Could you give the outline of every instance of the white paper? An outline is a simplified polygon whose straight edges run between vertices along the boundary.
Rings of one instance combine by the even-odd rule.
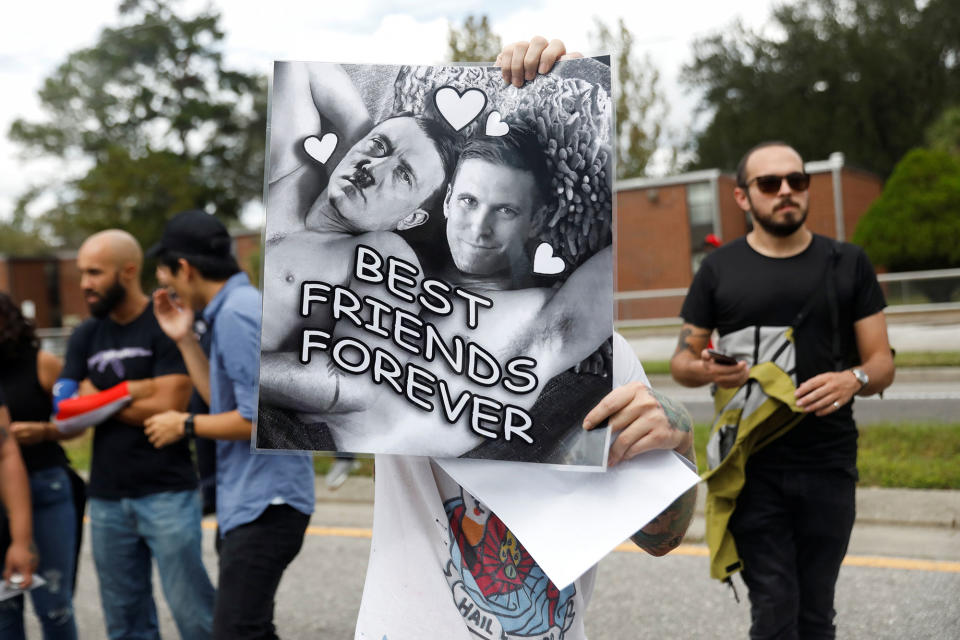
[[[602,472],[577,473],[536,464],[470,459],[442,459],[435,460],[454,480],[491,509],[513,533],[556,586],[564,589],[619,544],[644,526],[699,480],[687,461],[671,451],[651,451]]]
[[[32,578],[31,586],[29,588],[25,589],[13,587],[10,583],[4,580],[0,580],[0,602],[32,590],[47,583],[41,576],[34,574]]]

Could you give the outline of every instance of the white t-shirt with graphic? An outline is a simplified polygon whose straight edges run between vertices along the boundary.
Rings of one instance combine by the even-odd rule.
[[[543,640],[585,640],[584,614],[593,590],[596,572],[595,566],[566,588],[558,590],[494,513],[455,482],[427,457],[377,455],[373,535],[369,562],[355,636],[359,640]],[[613,385],[619,386],[635,380],[650,384],[627,341],[614,332]]]

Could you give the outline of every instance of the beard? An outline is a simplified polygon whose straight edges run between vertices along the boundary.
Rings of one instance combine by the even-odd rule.
[[[806,219],[808,214],[808,208],[800,208],[800,205],[792,200],[788,199],[777,204],[774,210],[771,214],[764,216],[757,213],[751,202],[751,207],[750,212],[754,221],[769,234],[778,237],[789,237],[804,225]],[[792,205],[798,208],[800,213],[799,218],[780,221],[775,220],[774,217],[778,209],[785,205]]]
[[[90,312],[94,317],[100,318],[104,318],[126,298],[126,289],[119,283],[119,275],[117,275],[113,284],[108,288],[104,294],[93,292],[99,299],[96,301],[88,304]]]

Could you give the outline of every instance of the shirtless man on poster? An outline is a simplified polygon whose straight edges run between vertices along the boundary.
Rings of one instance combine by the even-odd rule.
[[[506,386],[468,387],[501,405],[528,408],[535,401],[544,382],[590,355],[610,334],[611,328],[591,319],[597,306],[607,303],[612,289],[609,246],[579,267],[559,289],[536,287],[526,245],[538,210],[546,205],[549,176],[540,146],[532,132],[512,124],[510,133],[501,137],[477,136],[466,144],[445,197],[446,237],[452,261],[443,274],[445,282],[485,298],[489,305],[474,311],[473,322],[467,316],[471,305],[452,303],[447,314],[427,313],[413,324],[430,323],[444,339],[462,334],[471,324],[478,327],[470,337],[503,364],[522,355],[537,379],[521,395]],[[287,354],[282,369],[264,370],[260,385],[264,399],[314,415],[306,419],[326,422],[335,432],[338,449],[366,451],[374,441],[383,451],[459,455],[483,441],[491,432],[460,416],[464,428],[454,430],[438,415],[418,414],[402,395],[403,379],[391,384],[397,394],[386,392],[386,385],[372,385],[369,375],[351,376],[347,384],[340,384],[339,371],[327,367],[326,353],[317,352],[318,360],[307,366],[301,364],[302,355]],[[422,377],[432,381],[452,379],[456,390],[450,397],[457,399],[468,380],[438,357],[432,371]],[[384,287],[372,287],[356,279],[348,286],[362,300],[364,293],[383,300]],[[360,331],[363,345],[372,344],[371,333]],[[351,324],[339,321],[334,339]],[[399,374],[402,365],[394,361],[392,371]],[[425,402],[410,401],[426,409]]]

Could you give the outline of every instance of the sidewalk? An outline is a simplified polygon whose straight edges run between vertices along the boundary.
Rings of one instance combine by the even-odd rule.
[[[848,553],[854,555],[882,556],[960,562],[960,490],[886,489],[868,487],[857,489],[857,517]],[[326,520],[326,514],[346,505],[358,506],[373,503],[373,479],[367,477],[351,476],[338,491],[329,491],[319,477],[316,491],[318,507],[315,519]],[[684,542],[688,544],[703,544],[705,526],[703,516],[705,488],[700,484],[696,514]]]
[[[925,351],[960,351],[960,324],[955,322],[946,324],[925,322],[911,322],[905,323],[893,322],[888,316],[888,329],[890,344],[900,352]],[[675,351],[680,328],[679,323],[676,326],[626,329],[621,332],[631,345],[641,360],[668,360]]]

